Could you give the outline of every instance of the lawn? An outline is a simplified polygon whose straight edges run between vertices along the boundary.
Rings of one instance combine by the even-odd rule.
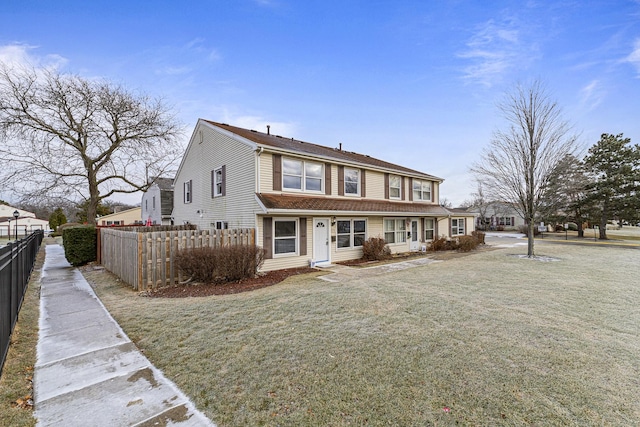
[[[124,330],[154,363],[188,395],[202,411],[220,426],[275,425],[287,426],[314,425],[634,425],[640,424],[640,282],[638,275],[640,249],[556,245],[536,241],[536,253],[559,259],[549,263],[508,256],[527,249],[506,248],[344,283],[328,283],[316,277],[294,277],[278,285],[243,294],[181,299],[157,299],[140,296],[102,271],[86,271],[85,275]]]

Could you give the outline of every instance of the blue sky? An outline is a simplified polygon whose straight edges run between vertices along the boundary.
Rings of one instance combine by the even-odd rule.
[[[587,148],[598,141],[601,133],[623,134],[640,144],[640,1],[364,1],[222,0],[137,2],[133,1],[59,1],[4,0],[0,16],[0,60],[52,65],[86,77],[102,77],[169,101],[186,127],[185,146],[198,117],[264,131],[269,123],[272,133],[301,140],[367,154],[444,178],[441,195],[456,205],[469,197],[476,188],[467,170],[503,122],[495,104],[514,83],[542,79]]]

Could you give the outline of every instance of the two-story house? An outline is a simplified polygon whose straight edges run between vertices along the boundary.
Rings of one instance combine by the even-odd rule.
[[[310,263],[320,265],[362,257],[362,242],[371,237],[383,237],[393,253],[423,249],[430,240],[441,235],[453,237],[468,234],[474,230],[474,214],[453,214],[439,205],[439,187],[443,179],[365,155],[270,134],[236,127],[200,119],[196,126],[174,181],[174,224],[192,223],[201,228],[256,228],[257,243],[266,250],[264,270],[304,266]]]

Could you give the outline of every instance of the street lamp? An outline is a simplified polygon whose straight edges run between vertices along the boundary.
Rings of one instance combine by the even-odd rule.
[[[18,225],[17,221],[19,217],[19,213],[16,209],[13,213],[13,215],[15,219],[15,239],[17,242],[18,238]]]

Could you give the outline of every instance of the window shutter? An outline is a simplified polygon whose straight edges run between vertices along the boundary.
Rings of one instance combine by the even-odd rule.
[[[331,185],[331,179],[332,167],[330,163],[326,163],[325,166],[325,194],[327,195],[331,195],[331,190],[332,192]]]
[[[222,181],[221,196],[225,196],[226,194],[226,165],[224,165],[223,164],[221,173],[222,177],[221,176]]]
[[[211,198],[214,198],[215,196],[215,170],[212,170],[211,173]]]
[[[386,173],[384,175],[384,197],[385,199],[389,199],[389,175],[390,174]]]
[[[409,181],[409,201],[413,201],[413,178],[410,178]]]
[[[273,191],[282,191],[282,162],[281,155],[275,154],[272,156],[273,162]]]
[[[360,176],[361,186],[361,197],[366,197],[366,173],[365,169],[361,169],[360,172],[361,178]]]
[[[307,255],[307,218],[300,218],[299,221],[300,232],[299,230],[300,241],[299,254],[300,256]]]
[[[338,166],[338,195],[343,196],[344,196],[344,166],[339,165],[341,166]]]
[[[272,234],[272,217],[263,217],[263,248],[265,252],[264,259],[272,259],[273,255]]]
[[[403,177],[401,177],[401,200],[405,200],[405,178]]]
[[[515,226],[515,217],[511,217],[511,226]]]

